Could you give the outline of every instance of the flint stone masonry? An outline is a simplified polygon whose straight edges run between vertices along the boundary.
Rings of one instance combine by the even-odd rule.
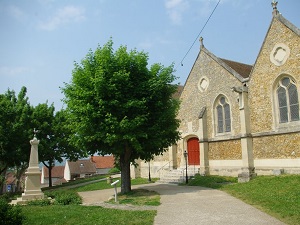
[[[299,35],[297,35],[283,24],[276,17],[273,18],[271,26],[267,35],[263,46],[259,54],[255,67],[250,76],[249,88],[249,105],[251,113],[251,125],[252,133],[272,131],[274,130],[276,126],[274,116],[274,87],[278,77],[282,75],[289,75],[299,82],[300,82],[299,64],[300,58],[299,59],[300,47]],[[277,43],[283,43],[291,49],[290,54],[286,62],[281,66],[274,65],[270,60],[270,55],[274,47]],[[299,84],[298,86],[298,92],[299,90]]]
[[[290,134],[269,136],[268,136],[253,138],[253,142],[254,156],[255,159],[290,159],[299,158],[300,154],[299,144],[300,137],[300,133],[294,133]]]
[[[206,106],[207,121],[213,121],[214,113],[213,108],[213,104],[216,98],[221,94],[222,94],[228,99],[231,109],[232,118],[237,118],[232,121],[232,130],[231,134],[239,133],[240,126],[238,102],[237,103],[238,95],[231,91],[231,87],[241,85],[240,81],[221,66],[213,59],[205,48],[200,50],[200,52],[193,67],[186,83],[180,99],[181,100],[181,104],[178,117],[181,121],[181,124],[179,130],[183,130],[183,134],[189,134],[188,126],[188,122],[192,122],[193,131],[196,132],[199,130],[199,126],[198,117],[202,107]],[[209,81],[209,85],[206,90],[207,91],[201,92],[198,88],[198,82],[204,75]],[[215,126],[211,122],[207,124],[209,139],[215,136]]]
[[[242,159],[241,144],[240,140],[232,140],[234,141],[229,141],[223,142],[225,141],[219,142],[213,142],[209,143],[209,160],[234,160],[238,159],[240,160]]]
[[[274,2],[273,17],[257,58],[253,66],[235,62],[217,57],[204,46],[202,37],[200,41],[201,49],[190,72],[180,97],[181,103],[177,118],[181,121],[179,129],[181,133],[181,138],[174,149],[168,151],[163,158],[164,162],[170,159],[177,168],[183,168],[185,164],[183,153],[186,149],[189,153],[187,143],[190,138],[199,138],[200,165],[196,165],[201,174],[213,174],[238,176],[240,182],[246,182],[258,174],[271,174],[282,169],[286,173],[300,173],[300,149],[300,121],[291,121],[284,123],[280,122],[278,97],[276,92],[279,83],[284,77],[288,77],[297,88],[298,104],[300,100],[300,30],[282,16],[278,11]],[[215,110],[220,96],[224,96],[230,107],[230,132],[217,133],[218,118]]]

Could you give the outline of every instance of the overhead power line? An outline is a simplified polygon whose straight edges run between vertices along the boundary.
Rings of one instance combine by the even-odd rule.
[[[199,39],[199,37],[209,21],[212,16],[213,15],[221,0],[219,0],[211,13],[204,25],[199,33],[190,47],[182,59],[180,64],[182,65],[180,66],[183,66],[183,62],[186,57],[189,53],[192,48],[197,40]]]

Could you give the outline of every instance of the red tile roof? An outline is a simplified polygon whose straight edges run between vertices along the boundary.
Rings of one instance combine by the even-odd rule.
[[[54,166],[53,168],[52,166],[51,174],[52,178],[63,178],[64,176],[64,170],[65,166]],[[44,177],[47,178],[49,178],[49,171],[47,167],[45,166],[43,166],[44,173]]]
[[[113,156],[112,155],[110,156],[91,156],[91,161],[96,164],[95,165],[97,169],[114,168],[114,163],[115,161]]]
[[[6,175],[6,184],[16,184],[17,180],[15,176],[15,173],[13,172],[7,172]],[[21,179],[22,182],[25,181],[25,176],[26,178],[25,174],[22,174]]]
[[[248,78],[251,72],[253,66],[246,64],[241,63],[221,58],[222,61],[224,62],[230,67],[238,73],[244,78]]]
[[[6,184],[11,184],[15,183],[16,179],[15,174],[12,172],[8,172],[6,175]]]

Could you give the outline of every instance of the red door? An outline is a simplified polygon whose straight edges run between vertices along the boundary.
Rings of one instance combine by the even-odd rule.
[[[187,141],[188,157],[188,164],[191,165],[200,165],[200,154],[199,139],[197,138],[191,138]]]

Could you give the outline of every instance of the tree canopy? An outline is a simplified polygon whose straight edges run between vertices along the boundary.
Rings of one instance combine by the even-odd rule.
[[[52,176],[51,172],[53,167],[56,161],[62,162],[64,157],[75,160],[83,156],[80,150],[76,149],[68,140],[70,135],[70,131],[66,123],[67,117],[66,113],[63,109],[60,111],[55,112],[55,108],[53,104],[49,105],[46,103],[41,103],[36,106],[33,111],[32,120],[34,127],[38,129],[38,133],[37,136],[40,141],[39,146],[39,161],[43,163],[48,169],[49,177],[49,187],[53,186],[52,185]]]
[[[178,127],[180,123],[176,118],[179,105],[179,101],[171,97],[177,91],[177,85],[172,84],[176,78],[173,74],[173,65],[166,67],[160,64],[154,64],[148,69],[148,54],[144,52],[139,52],[135,49],[128,51],[126,46],[120,46],[115,52],[113,48],[113,41],[109,40],[103,47],[98,46],[95,52],[90,51],[80,64],[75,63],[71,82],[66,84],[62,90],[65,95],[64,101],[67,105],[68,117],[68,123],[73,134],[71,140],[78,148],[83,149],[90,154],[98,153],[103,154],[113,154],[119,161],[121,169],[121,189],[123,193],[131,190],[130,175],[130,163],[137,159],[149,160],[155,155],[162,154],[167,147],[175,143],[179,137]]]
[[[31,149],[29,141],[33,138],[33,129],[35,128],[40,131],[36,137],[40,139],[39,150],[39,160],[47,166],[49,171],[49,184],[51,187],[51,169],[56,161],[62,162],[64,157],[74,160],[86,155],[69,143],[70,131],[66,123],[67,117],[66,111],[63,110],[55,112],[54,104],[49,105],[46,103],[39,104],[35,107],[31,106],[28,99],[26,87],[22,87],[18,95],[16,95],[14,91],[8,89],[6,93],[0,95],[0,193],[1,193],[7,169],[14,169],[15,175],[17,179],[17,189],[21,188],[19,182],[21,177],[27,169],[30,155],[30,149]]]
[[[1,177],[0,186],[0,194],[2,190],[2,186],[4,179],[6,171],[9,167],[16,167],[18,172],[17,173],[21,175],[25,170],[27,168],[29,159],[30,147],[29,141],[32,134],[31,120],[32,110],[28,100],[27,93],[27,89],[23,86],[17,96],[13,90],[9,90],[4,94],[0,94],[0,173]]]

